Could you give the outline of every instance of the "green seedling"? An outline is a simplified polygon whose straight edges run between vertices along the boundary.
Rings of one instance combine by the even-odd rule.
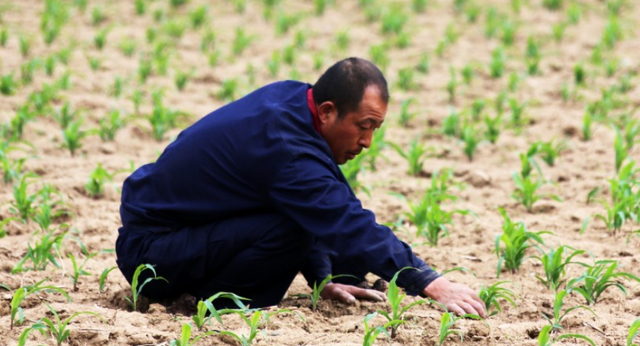
[[[35,245],[28,244],[27,254],[15,265],[11,272],[12,273],[18,273],[30,270],[35,270],[40,271],[45,270],[49,263],[50,263],[57,267],[61,267],[57,261],[55,255],[59,253],[63,241],[67,235],[66,231],[55,236],[54,231],[50,231],[41,235],[40,239],[36,241]],[[27,261],[32,261],[33,266],[29,268],[23,268],[23,267]]]
[[[0,46],[5,47],[9,38],[9,36],[7,28],[4,27],[0,29]]]
[[[359,174],[364,171],[363,164],[366,158],[370,154],[366,153],[358,155],[353,159],[348,161],[344,164],[340,166],[340,169],[352,190],[355,191],[361,190],[368,195],[370,193],[367,187],[362,184],[358,179]]]
[[[550,346],[557,341],[569,338],[573,338],[580,339],[587,341],[591,346],[596,346],[595,342],[588,337],[582,334],[563,334],[556,337],[552,339],[551,338],[552,327],[547,325],[542,328],[538,336],[538,346]]]
[[[572,25],[577,25],[581,19],[583,10],[581,5],[577,3],[571,3],[566,12],[567,18],[567,22]]]
[[[577,63],[574,67],[574,81],[576,85],[580,86],[584,86],[586,83],[586,71],[583,64],[580,62],[581,63]]]
[[[180,40],[184,35],[186,31],[187,27],[187,22],[179,18],[173,18],[175,19],[170,19],[164,22],[162,29],[172,39],[176,42]]]
[[[79,264],[75,257],[72,253],[68,253],[67,257],[71,260],[72,264],[73,273],[68,275],[72,281],[73,285],[73,291],[79,291],[77,286],[80,276],[88,276],[92,274],[84,270],[84,268],[88,261],[89,260],[97,255],[97,253],[86,254],[83,262]]]
[[[92,172],[88,182],[85,185],[85,190],[92,198],[98,197],[103,195],[104,191],[104,184],[107,182],[113,181],[114,174],[110,173],[104,169],[100,163],[99,163],[95,170]]]
[[[475,75],[475,71],[473,66],[471,64],[467,64],[462,68],[461,72],[462,78],[463,76],[463,81],[466,85],[470,85]]]
[[[325,12],[326,8],[329,4],[330,1],[328,0],[314,0],[314,12],[316,16],[322,16]]]
[[[430,58],[428,53],[427,52],[423,52],[420,56],[420,58],[416,67],[416,70],[420,72],[425,74],[429,73],[430,67]]]
[[[57,59],[55,55],[50,55],[45,58],[44,62],[44,66],[45,72],[47,76],[53,76],[55,69],[57,61]]]
[[[223,101],[232,101],[238,98],[238,91],[239,83],[237,79],[233,78],[229,78],[222,81],[220,89],[217,94],[217,98]]]
[[[170,346],[193,346],[199,341],[205,337],[220,333],[217,331],[209,331],[201,334],[195,337],[192,336],[192,332],[193,326],[189,323],[183,323],[181,331],[180,338],[176,340],[170,340]]]
[[[415,306],[428,303],[427,301],[421,299],[403,306],[401,305],[407,293],[401,293],[401,291],[397,285],[396,282],[400,273],[405,270],[417,270],[414,268],[406,267],[399,270],[401,271],[396,272],[389,283],[387,292],[387,296],[391,311],[389,312],[382,310],[376,311],[388,320],[388,323],[392,323],[391,327],[391,338],[396,338],[397,330],[400,324],[404,323],[404,314],[410,309]]]
[[[497,314],[503,310],[499,302],[500,299],[504,299],[515,309],[517,309],[515,302],[516,297],[514,292],[511,290],[500,286],[503,284],[508,282],[506,281],[501,281],[485,288],[483,285],[480,289],[479,294],[480,299],[484,302],[486,310],[489,316],[493,316]]]
[[[13,74],[8,74],[0,77],[0,93],[1,93],[6,96],[11,95],[13,95],[17,89],[17,83],[14,79]]]
[[[564,0],[543,0],[543,2],[542,2],[544,7],[550,10],[558,10],[562,8],[563,6]]]
[[[502,38],[501,36],[502,43],[506,46],[511,46],[514,44],[517,28],[517,26],[513,21],[509,20],[504,20],[501,26]]]
[[[640,332],[640,319],[636,319],[631,325],[629,329],[628,336],[626,342],[626,346],[638,346],[638,344],[632,342],[635,338]]]
[[[61,320],[56,310],[52,308],[49,304],[46,304],[48,308],[51,312],[55,318],[55,320],[52,320],[44,316],[38,323],[44,326],[41,331],[43,332],[48,331],[51,336],[55,339],[58,346],[61,346],[64,341],[69,337],[70,331],[67,327],[70,322],[75,318],[80,315],[90,315],[95,316],[101,319],[103,318],[97,313],[87,311],[77,312],[71,315],[65,320]]]
[[[29,194],[28,187],[31,183],[26,180],[36,176],[32,174],[24,174],[20,179],[19,183],[13,186],[13,193],[14,199],[11,203],[10,211],[15,214],[17,214],[24,223],[31,219],[35,209],[33,205],[34,202],[38,196],[38,193]]]
[[[591,113],[588,111],[584,114],[583,118],[582,127],[582,139],[583,141],[587,141],[591,140],[593,136],[592,127],[593,123],[593,119]]]
[[[100,30],[95,34],[94,39],[94,43],[95,47],[99,50],[102,50],[106,44],[107,39],[107,35],[108,35],[111,29],[110,27],[107,27]]]
[[[18,324],[22,324],[24,320],[23,309],[19,306],[26,298],[32,294],[43,291],[50,292],[55,292],[63,295],[70,303],[71,299],[64,289],[58,287],[47,285],[41,285],[49,279],[44,279],[32,285],[28,285],[17,289],[13,294],[10,304],[11,315],[10,318],[10,330],[18,321]]]
[[[455,100],[458,83],[456,77],[456,73],[452,66],[451,68],[450,66],[450,78],[448,83],[447,84],[446,88],[449,98],[449,103],[453,103]]]
[[[552,36],[556,42],[560,43],[563,40],[565,32],[567,27],[567,23],[565,22],[560,22],[552,25]]]
[[[529,36],[527,40],[527,44],[526,48],[525,59],[527,66],[527,71],[529,75],[535,75],[539,74],[539,65],[541,57],[539,46],[537,42],[533,36]]]
[[[485,37],[489,39],[494,37],[498,30],[500,24],[502,20],[502,17],[494,6],[489,6],[487,10],[485,27],[484,34],[485,32]]]
[[[159,142],[163,140],[165,135],[168,130],[177,126],[178,120],[187,117],[186,113],[179,111],[175,111],[163,106],[161,100],[161,93],[157,93],[154,97],[154,108],[152,114],[147,117],[147,119],[151,126],[152,134],[154,139]]]
[[[119,268],[116,266],[112,266],[114,267],[107,268],[102,272],[99,278],[99,291],[103,291],[104,290],[104,286],[106,282],[106,279],[109,273],[115,269]]]
[[[20,178],[22,174],[22,167],[27,158],[19,158],[14,160],[7,155],[12,151],[19,149],[14,146],[10,146],[8,142],[4,142],[7,144],[0,145],[0,166],[2,170],[3,174],[3,180],[6,185]]]
[[[61,130],[67,128],[69,124],[77,119],[77,111],[72,110],[70,103],[67,101],[52,115],[56,121],[60,126]]]
[[[568,290],[572,292],[576,292],[582,296],[586,301],[588,305],[592,305],[596,304],[601,295],[610,287],[616,287],[626,295],[627,293],[624,284],[618,280],[623,279],[640,283],[640,277],[627,272],[615,271],[619,262],[612,260],[599,260],[594,265],[589,267],[583,275],[575,279],[570,280],[567,284]]]
[[[530,177],[534,167],[535,167],[539,174],[541,174],[541,170],[538,165],[534,158],[535,155],[539,153],[539,142],[534,142],[530,147],[526,153],[520,153],[519,156],[521,164],[521,168],[520,175],[525,178]]]
[[[416,86],[413,76],[414,78],[414,69],[410,67],[408,68],[404,68],[399,70],[398,73],[398,86],[401,90],[406,91],[412,90],[416,88]]]
[[[505,66],[506,60],[504,50],[502,47],[497,47],[492,53],[492,57],[490,63],[490,74],[491,78],[498,78],[502,77],[505,71]]]
[[[463,333],[461,330],[453,329],[455,323],[459,318],[456,317],[454,313],[450,312],[446,312],[442,314],[440,324],[440,330],[438,340],[438,346],[442,346],[449,336],[453,335],[457,335],[461,342],[463,339]]]
[[[286,64],[292,67],[295,62],[296,52],[296,47],[293,45],[287,45],[283,50],[282,57],[282,61]]]
[[[25,125],[29,122],[35,118],[36,114],[30,111],[28,103],[23,106],[18,108],[16,114],[10,121],[10,126],[11,140],[13,141],[21,139],[23,134]]]
[[[614,142],[615,164],[616,172],[619,172],[622,165],[629,156],[629,148],[626,140],[624,136],[619,129],[615,127],[616,136]]]
[[[101,67],[102,63],[102,59],[98,57],[95,57],[87,55],[86,57],[89,64],[90,69],[93,71],[98,71]]]
[[[370,46],[369,51],[369,56],[372,62],[378,66],[382,72],[385,72],[391,61],[389,55],[389,48],[386,43],[382,43],[382,44]]]
[[[617,43],[623,39],[623,33],[622,28],[616,16],[610,16],[608,21],[603,31],[603,35],[601,41],[604,44],[605,48],[613,49]]]
[[[200,331],[208,321],[210,323],[211,319],[215,318],[222,326],[223,322],[220,315],[228,314],[239,310],[235,309],[223,309],[217,310],[213,305],[213,301],[219,298],[224,299],[231,299],[241,311],[245,311],[247,309],[241,300],[249,300],[231,293],[225,292],[219,292],[205,300],[200,300],[197,305],[197,309],[196,314],[192,316],[192,320]]]
[[[142,84],[146,83],[146,82],[151,75],[153,71],[153,65],[152,60],[148,58],[140,58],[139,62],[138,71],[138,78],[140,83]]]
[[[387,158],[382,153],[384,149],[389,145],[385,140],[386,128],[381,128],[374,131],[371,143],[364,156],[365,156],[364,160],[368,167],[372,171],[376,171],[376,161],[379,156],[386,160]]]
[[[81,141],[86,137],[95,132],[95,130],[81,130],[80,128],[83,122],[82,117],[69,123],[66,128],[62,131],[63,135],[63,147],[68,149],[72,156],[75,156],[76,152],[82,147]]]
[[[550,248],[548,253],[545,253],[542,249],[538,248],[541,252],[541,256],[531,256],[539,260],[540,260],[545,274],[544,278],[540,276],[535,277],[546,286],[546,288],[556,291],[565,283],[566,279],[564,279],[566,268],[569,264],[578,264],[587,267],[589,266],[587,264],[580,262],[572,262],[573,258],[578,255],[584,254],[585,250],[576,250],[568,246],[563,245],[556,249]],[[567,257],[563,259],[563,255],[566,249],[573,250]]]
[[[373,328],[369,325],[369,321],[370,321],[378,315],[378,311],[365,316],[364,321],[364,333],[363,346],[373,346],[374,343],[378,336],[382,333],[386,335],[389,338],[387,331],[388,328],[392,328],[396,326],[401,321],[396,321],[388,322],[381,326],[377,326]]]
[[[243,28],[237,27],[235,31],[235,35],[232,44],[232,51],[235,56],[240,56],[244,51],[251,44],[254,39],[254,37],[246,33]]]
[[[507,88],[509,92],[516,92],[518,88],[521,78],[519,74],[515,72],[513,72],[509,74],[508,84]]]
[[[214,29],[209,28],[208,27],[202,36],[200,43],[200,48],[203,53],[206,53],[214,49],[216,44],[216,32],[212,30]]]
[[[473,102],[471,106],[471,114],[473,121],[479,121],[482,117],[482,113],[485,109],[486,107],[486,102],[483,98],[478,98],[473,101]]]
[[[191,77],[193,73],[193,71],[177,71],[176,74],[175,78],[175,82],[176,86],[179,91],[183,91],[188,81]]]
[[[183,6],[187,4],[189,0],[169,0],[170,5],[174,8],[178,8]]]
[[[24,58],[28,57],[31,51],[31,39],[23,35],[19,35],[19,47],[22,57]]]
[[[382,14],[381,23],[382,21],[381,32],[386,35],[393,34],[397,35],[401,33],[409,17],[404,13],[402,6],[393,5],[389,7]]]
[[[120,110],[116,109],[110,111],[107,115],[99,120],[99,127],[98,131],[101,139],[104,141],[114,141],[116,134],[121,128],[125,126],[127,120],[122,117]]]
[[[91,13],[91,18],[92,24],[93,26],[97,26],[105,21],[106,21],[106,16],[102,7],[101,6],[98,6],[94,7]]]
[[[524,115],[524,110],[527,105],[527,101],[520,102],[515,98],[510,98],[508,102],[509,102],[509,107],[511,111],[511,124],[514,129],[518,132],[522,130],[523,126],[524,126],[529,122]]]
[[[418,115],[416,114],[418,113],[409,111],[409,107],[415,100],[414,98],[410,98],[401,102],[400,111],[398,121],[401,126],[405,128],[408,127],[410,121]]]
[[[270,76],[275,78],[280,70],[280,68],[282,63],[281,56],[279,51],[273,51],[270,59],[267,63],[267,68],[269,72]]]
[[[141,16],[143,16],[146,12],[146,1],[144,0],[135,0],[134,5],[136,15]]]
[[[578,309],[582,309],[586,310],[590,312],[597,318],[596,314],[593,310],[588,307],[582,305],[574,306],[569,308],[563,309],[563,300],[569,291],[567,290],[561,290],[556,293],[554,301],[553,310],[553,315],[549,316],[543,313],[543,317],[549,322],[552,330],[553,331],[559,330],[563,328],[561,324],[566,315],[573,311]]]
[[[40,230],[45,233],[50,232],[50,227],[56,218],[69,214],[69,212],[63,209],[57,209],[57,207],[64,207],[64,202],[62,198],[62,194],[54,189],[47,183],[37,193],[39,200],[37,206],[34,210],[32,217],[32,220],[36,222],[40,226]],[[52,199],[52,195],[58,196],[57,200]],[[66,223],[60,226],[62,227],[66,227]]]
[[[427,0],[412,0],[412,3],[411,1],[413,11],[417,13],[421,13],[425,12],[429,3],[429,1]]]
[[[513,223],[503,208],[498,208],[504,220],[503,228],[503,233],[495,237],[495,252],[498,257],[497,274],[499,278],[503,263],[507,270],[513,273],[517,272],[522,264],[528,257],[526,254],[527,250],[532,247],[531,241],[540,244],[544,244],[541,235],[546,234],[552,234],[548,231],[532,232],[527,231],[525,224],[521,222]],[[500,245],[502,242],[503,246]]]
[[[472,2],[467,6],[465,8],[465,15],[468,22],[472,23],[476,23],[478,18],[479,17],[481,13],[482,7],[478,5],[473,2]]]
[[[530,176],[524,177],[520,174],[513,173],[513,176],[516,188],[512,194],[512,198],[525,206],[527,212],[531,213],[533,210],[533,205],[539,200],[543,198],[550,198],[557,201],[562,201],[557,195],[549,194],[538,194],[538,189],[545,184],[545,180],[538,178],[534,178]]]
[[[33,81],[35,70],[39,67],[39,63],[36,59],[32,59],[23,63],[20,68],[21,74],[21,80],[23,85],[30,85]],[[5,92],[2,89],[5,82],[3,76],[0,80],[0,91]],[[15,85],[14,88],[15,90]]]
[[[223,335],[227,335],[235,339],[243,346],[250,346],[253,342],[257,335],[260,330],[260,326],[266,322],[268,323],[270,317],[277,314],[286,313],[291,313],[291,311],[286,309],[281,309],[269,312],[262,310],[254,311],[252,315],[249,317],[245,315],[247,313],[244,311],[234,311],[232,312],[238,314],[245,323],[250,329],[249,335],[247,336],[243,334],[241,335],[228,331],[221,331],[220,334]],[[298,315],[301,319],[303,318],[299,315]]]
[[[419,138],[415,138],[410,144],[409,148],[406,152],[398,145],[393,143],[389,143],[398,153],[400,155],[407,160],[409,164],[409,168],[407,173],[412,176],[419,176],[423,169],[423,165],[426,158],[424,157],[428,154],[429,150],[424,144],[420,143]]]
[[[55,84],[59,89],[64,90],[69,90],[71,87],[71,73],[68,69],[66,72],[62,74],[56,82]]]
[[[203,26],[207,20],[207,19],[209,15],[207,6],[203,5],[201,5],[189,12],[189,17],[191,24],[191,26],[195,29],[197,29]]]
[[[137,311],[137,302],[139,298],[141,292],[145,285],[150,282],[154,280],[162,280],[168,282],[165,278],[157,276],[154,265],[146,264],[140,264],[136,269],[133,275],[131,283],[132,297],[124,297],[129,302],[131,306],[133,311]],[[138,280],[141,273],[147,269],[151,270],[154,276],[150,276],[138,287],[139,283]]]
[[[455,109],[451,108],[448,116],[443,119],[442,128],[442,132],[447,136],[460,138],[462,133],[462,120],[460,115]]]
[[[476,128],[470,123],[466,123],[462,130],[462,140],[464,144],[463,151],[468,160],[472,161],[478,146],[482,140],[478,134]]]
[[[560,153],[568,149],[567,143],[563,141],[558,141],[552,140],[547,142],[541,142],[543,141],[538,142],[538,151],[544,161],[550,166],[554,166],[556,158],[560,155]]]
[[[122,94],[123,85],[123,81],[121,77],[119,76],[115,76],[113,85],[110,88],[110,89],[109,93],[116,98],[120,98]]]
[[[496,97],[494,101],[494,106],[497,113],[498,114],[502,115],[504,112],[505,104],[507,103],[508,99],[508,95],[506,91],[502,90]]]
[[[497,114],[494,118],[487,115],[484,116],[485,132],[484,131],[485,138],[491,142],[492,144],[496,143],[499,137],[501,132],[502,118],[500,114]]]
[[[127,57],[133,57],[134,54],[138,43],[135,40],[131,38],[124,38],[121,42],[119,46],[119,47],[123,54]]]
[[[310,299],[311,305],[311,311],[317,311],[317,307],[320,301],[322,291],[324,290],[325,286],[333,280],[337,278],[344,277],[348,277],[358,279],[356,276],[343,274],[341,275],[329,275],[323,280],[319,284],[315,281],[314,283],[311,294],[300,294],[296,295],[296,296]]]

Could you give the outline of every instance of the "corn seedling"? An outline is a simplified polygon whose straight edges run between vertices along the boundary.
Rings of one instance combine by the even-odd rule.
[[[108,113],[105,117],[100,118],[98,131],[101,139],[104,141],[113,141],[115,137],[117,132],[126,124],[126,120],[122,116],[120,110],[114,109]]]
[[[24,58],[28,57],[31,51],[31,39],[23,35],[19,35],[19,47],[22,57]]]
[[[474,67],[470,64],[466,64],[461,71],[461,74],[463,78],[463,82],[467,85],[470,85],[475,74]]]
[[[241,55],[244,51],[251,43],[254,39],[254,37],[246,33],[243,28],[239,27],[235,30],[234,39],[232,45],[232,51],[235,57]]]
[[[45,58],[44,62],[44,66],[45,72],[47,76],[53,76],[55,69],[57,61],[57,57],[54,55],[50,55]]]
[[[490,74],[491,78],[498,78],[502,77],[505,71],[505,66],[506,60],[504,50],[502,47],[497,47],[492,53],[492,57],[490,63]]]
[[[498,31],[499,25],[502,19],[497,10],[494,6],[489,6],[487,10],[485,28],[484,32],[486,38],[490,38],[494,37],[497,31]]]
[[[465,8],[465,15],[468,22],[473,23],[477,22],[478,17],[481,13],[482,7],[472,2]]]
[[[177,71],[176,73],[175,80],[175,84],[177,88],[179,91],[183,91],[188,81],[191,77],[193,73],[193,71]]]
[[[470,122],[464,125],[462,132],[462,140],[464,144],[463,151],[465,155],[469,161],[473,161],[473,158],[477,149],[477,147],[482,140],[479,136],[476,128]]]
[[[77,111],[72,110],[70,103],[67,101],[58,110],[57,109],[53,115],[54,120],[59,124],[61,129],[68,128],[69,124],[77,119]]]
[[[558,141],[553,140],[546,142],[541,142],[543,141],[538,142],[538,152],[541,156],[543,160],[550,166],[554,166],[556,158],[560,155],[560,153],[567,150],[567,144],[563,141]]]
[[[596,346],[595,342],[588,337],[582,334],[564,334],[554,337],[552,340],[551,337],[552,326],[544,326],[541,330],[538,336],[538,346],[550,346],[557,341],[569,338],[573,338],[580,339],[587,341],[591,346]]]
[[[293,45],[287,45],[283,50],[282,57],[282,61],[286,64],[290,66],[294,65],[296,54],[296,47]]]
[[[515,174],[514,172],[513,176],[516,188],[512,194],[512,198],[525,206],[527,212],[531,213],[533,210],[533,204],[543,198],[550,198],[557,201],[562,201],[557,195],[549,194],[538,194],[538,189],[545,184],[545,180],[538,178],[534,178],[531,176],[524,177],[520,174]]]
[[[229,78],[222,81],[220,89],[217,94],[217,98],[223,101],[231,101],[235,100],[238,96],[238,91],[239,83],[237,79],[233,78]]]
[[[252,344],[260,329],[259,329],[265,322],[268,323],[270,317],[277,314],[286,313],[291,313],[291,311],[286,309],[281,309],[269,312],[262,310],[254,311],[251,316],[246,316],[246,311],[232,311],[240,316],[240,317],[250,329],[248,337],[244,334],[240,335],[229,331],[221,331],[220,334],[229,336],[235,339],[243,346],[248,346]],[[299,315],[298,315],[301,319],[303,318]]]
[[[107,27],[98,31],[94,36],[94,43],[95,47],[99,50],[102,50],[106,44],[108,32],[109,33],[111,28]]]
[[[68,274],[73,284],[73,291],[79,291],[77,286],[80,276],[88,276],[92,274],[84,270],[84,268],[88,261],[89,260],[97,255],[98,253],[85,254],[84,260],[80,265],[72,253],[68,253],[67,257],[71,260],[72,264],[73,274]]]
[[[429,150],[424,144],[420,143],[419,138],[415,138],[410,144],[409,149],[405,151],[398,145],[393,143],[389,143],[398,153],[400,155],[407,160],[409,164],[409,168],[407,173],[412,176],[418,176],[422,172],[424,163],[425,157]]]
[[[416,85],[413,77],[414,75],[414,69],[409,67],[410,68],[404,68],[399,70],[398,73],[398,87],[402,90],[406,91],[415,89]]]
[[[399,270],[401,271],[396,272],[389,283],[387,292],[387,296],[391,311],[389,312],[382,310],[378,310],[377,312],[386,318],[391,325],[391,338],[395,338],[397,333],[397,329],[400,324],[404,323],[404,314],[410,309],[415,306],[428,303],[426,301],[421,299],[403,306],[401,306],[402,302],[406,296],[406,293],[402,293],[396,283],[398,277],[401,272],[408,269],[411,270],[417,270],[414,268],[406,267]]]
[[[0,46],[5,47],[7,43],[9,36],[7,28],[4,28],[4,27],[0,29]]]
[[[596,262],[593,266],[589,266],[583,275],[575,279],[570,280],[567,284],[568,290],[572,292],[576,292],[582,296],[586,301],[588,305],[592,305],[596,304],[601,295],[610,287],[616,287],[626,295],[627,293],[624,284],[619,279],[634,281],[640,284],[640,277],[627,272],[615,271],[619,262],[612,260],[601,260]]]
[[[95,132],[94,130],[81,130],[80,128],[83,122],[82,117],[69,123],[66,128],[62,130],[63,136],[63,147],[68,149],[72,156],[75,156],[76,152],[82,147],[81,141],[86,137],[91,134]]]
[[[613,49],[617,43],[623,38],[622,28],[618,20],[615,16],[611,16],[608,21],[604,29],[603,34],[601,41],[607,49]]]
[[[502,307],[499,302],[500,299],[503,299],[509,303],[515,309],[517,309],[515,302],[516,297],[514,292],[511,290],[500,286],[508,281],[501,281],[485,288],[483,285],[480,289],[479,294],[480,299],[484,302],[486,310],[489,316],[493,316],[497,314],[502,311]]]
[[[400,113],[398,119],[399,124],[404,128],[408,127],[410,121],[417,116],[417,112],[411,112],[409,111],[409,107],[415,100],[414,98],[410,98],[406,100],[404,100],[401,104]]]
[[[592,139],[593,134],[592,130],[593,120],[591,113],[588,111],[584,113],[582,124],[582,140],[584,141],[588,141]]]
[[[8,144],[3,145],[4,147],[0,146],[0,166],[2,170],[3,174],[3,180],[5,184],[11,183],[15,180],[19,179],[22,173],[22,167],[26,159],[24,158],[20,158],[14,160],[8,156],[8,153],[18,148],[10,146]]]
[[[531,256],[539,260],[540,260],[545,274],[544,278],[540,276],[535,277],[546,286],[546,288],[556,291],[565,283],[566,279],[564,279],[566,268],[569,264],[578,264],[587,267],[589,266],[587,264],[580,262],[572,262],[573,258],[578,255],[584,254],[585,250],[576,250],[568,246],[563,245],[556,249],[550,248],[548,253],[545,253],[542,249],[538,248],[541,252],[541,256]],[[567,257],[563,259],[563,255],[566,249],[573,250]]]
[[[133,275],[131,283],[132,297],[124,297],[129,302],[131,306],[133,311],[137,311],[137,302],[141,292],[145,285],[150,282],[154,280],[162,280],[168,282],[165,278],[157,276],[155,270],[154,265],[146,264],[140,264],[136,269]],[[147,269],[151,270],[154,276],[147,277],[143,283],[138,287],[139,283],[138,280],[141,273]]]
[[[180,337],[179,339],[171,340],[169,344],[171,346],[194,346],[197,342],[205,337],[220,333],[217,331],[210,331],[206,332],[194,337],[192,336],[192,332],[193,326],[189,323],[184,323],[182,326]]]
[[[450,66],[450,78],[448,83],[447,84],[446,88],[449,98],[449,103],[453,103],[455,100],[458,83],[456,77],[456,73],[452,66],[451,68]]]
[[[455,314],[451,312],[446,312],[442,314],[440,324],[440,330],[438,340],[438,346],[442,346],[449,336],[453,335],[457,335],[461,342],[463,339],[463,333],[461,330],[453,329],[455,323],[459,318],[455,316]]]
[[[103,22],[106,21],[106,16],[102,7],[98,6],[97,6],[92,9],[91,16],[91,21],[93,26],[97,26]]]
[[[89,66],[92,71],[96,71],[100,69],[102,64],[102,59],[98,58],[100,57],[95,57],[87,55],[86,57],[89,64]]]
[[[10,320],[10,329],[13,329],[13,325],[23,323],[24,319],[23,309],[19,305],[30,295],[42,291],[51,292],[55,292],[63,295],[70,303],[71,299],[64,289],[58,287],[47,285],[41,285],[49,279],[44,279],[34,284],[18,288],[13,294],[10,304],[10,309],[11,313]]]
[[[577,25],[579,22],[582,16],[582,12],[583,12],[581,5],[577,3],[571,3],[568,8],[566,12],[567,20],[569,24],[573,25]]]
[[[615,126],[616,136],[614,142],[615,166],[616,172],[619,172],[621,167],[623,163],[629,156],[629,148],[626,140],[624,136],[619,129]]]
[[[556,42],[560,43],[563,40],[567,25],[565,22],[560,22],[552,25],[552,36]]]
[[[539,46],[537,42],[533,36],[529,36],[527,40],[526,52],[525,53],[525,58],[527,66],[527,70],[529,75],[537,75],[539,72],[539,64],[541,57]]]
[[[569,308],[563,309],[563,300],[569,291],[567,290],[561,290],[556,293],[553,306],[553,311],[551,316],[547,316],[547,315],[543,313],[543,317],[549,322],[552,331],[563,329],[561,324],[566,315],[573,311],[578,309],[582,309],[586,310],[590,312],[597,318],[597,316],[593,310],[588,307],[581,305],[574,306]]]
[[[516,32],[517,30],[517,26],[513,21],[506,19],[508,20],[503,21],[501,28],[502,35],[501,39],[503,44],[506,46],[511,46],[514,44]]]
[[[119,47],[122,52],[124,56],[129,57],[129,58],[133,56],[136,50],[137,44],[137,43],[134,39],[130,38],[124,38],[121,42],[119,46]]]
[[[631,325],[629,329],[628,335],[626,343],[626,346],[637,346],[638,344],[632,342],[635,338],[640,332],[640,319],[636,319]]]
[[[365,154],[365,162],[368,166],[371,171],[376,171],[376,161],[378,157],[386,158],[382,153],[383,149],[385,149],[388,145],[384,138],[385,138],[386,128],[380,128],[374,132],[371,143]]]
[[[473,121],[479,121],[481,118],[482,113],[484,110],[486,106],[486,102],[483,98],[478,98],[473,101],[473,102],[471,106],[471,114]]]
[[[360,154],[353,159],[340,166],[340,169],[352,190],[355,191],[361,190],[368,195],[370,194],[368,188],[358,181],[358,177],[361,172],[364,171],[362,166],[365,159],[368,153],[364,154]]]
[[[522,127],[527,123],[527,121],[524,115],[524,110],[527,105],[527,101],[520,102],[515,98],[509,98],[509,107],[511,111],[511,125],[517,132],[521,131]]]
[[[47,233],[50,231],[50,227],[53,223],[55,219],[64,215],[67,215],[69,212],[63,209],[56,210],[56,207],[64,206],[64,203],[62,199],[62,195],[48,184],[45,184],[38,192],[39,202],[33,213],[32,220],[36,222],[42,232]],[[59,200],[54,200],[51,198],[51,194],[59,196]],[[64,224],[60,227],[65,227],[68,225]]]
[[[543,0],[543,2],[542,2],[544,7],[550,10],[558,10],[562,8],[563,6],[564,0]]]
[[[0,77],[0,92],[4,95],[13,95],[17,89],[17,83],[14,79],[13,74],[7,74],[9,75],[4,75]]]
[[[584,86],[586,82],[586,72],[583,64],[581,63],[577,63],[574,67],[574,80],[576,85],[580,86]]]
[[[311,307],[310,305],[312,311],[316,311],[321,298],[321,294],[327,284],[333,280],[342,277],[349,277],[354,279],[358,279],[356,276],[343,274],[341,275],[329,275],[323,280],[318,284],[318,282],[314,282],[311,294],[298,294],[295,296],[299,297],[306,298],[310,299]]]
[[[430,69],[430,60],[429,55],[427,52],[423,52],[420,56],[419,62],[418,63],[416,67],[416,70],[422,73],[428,73]]]
[[[49,304],[46,304],[48,308],[56,319],[52,320],[44,316],[38,323],[44,326],[41,331],[42,332],[48,331],[49,334],[55,339],[58,346],[61,346],[64,341],[69,337],[70,331],[67,327],[70,322],[75,318],[80,315],[90,315],[95,316],[101,319],[103,318],[97,313],[87,311],[77,312],[71,315],[67,318],[65,320],[61,320],[56,310],[52,308]]]
[[[50,262],[57,267],[61,267],[57,261],[55,255],[59,253],[62,243],[68,233],[66,232],[56,235],[55,236],[54,231],[50,231],[42,234],[40,239],[35,242],[34,246],[28,244],[27,254],[15,265],[11,272],[12,274],[31,270],[44,271]],[[32,261],[33,267],[23,268],[27,261]]]
[[[23,85],[30,85],[33,81],[34,73],[36,69],[39,65],[38,61],[34,59],[28,61],[23,63],[20,68],[21,74],[21,80]],[[4,84],[3,77],[0,80],[0,90],[4,94],[2,85]]]
[[[485,126],[485,130],[484,134],[486,139],[490,141],[494,145],[497,141],[501,132],[502,118],[500,114],[499,114],[494,117],[491,117],[487,115],[483,118]]]
[[[524,222],[513,223],[503,208],[498,208],[504,220],[503,227],[503,233],[495,237],[495,252],[498,257],[497,274],[499,278],[503,263],[506,269],[513,273],[517,272],[523,262],[527,259],[526,252],[532,246],[531,241],[540,244],[544,244],[541,235],[546,234],[552,234],[548,231],[532,232],[527,231]],[[503,246],[500,245],[502,242]]]
[[[442,133],[450,137],[456,137],[460,138],[462,133],[462,120],[460,115],[455,109],[451,108],[448,116],[444,118],[442,126]]]
[[[196,314],[192,316],[192,320],[200,331],[208,321],[210,324],[211,318],[215,318],[222,326],[223,322],[221,316],[238,310],[235,309],[223,309],[217,310],[213,305],[213,301],[219,298],[232,300],[241,311],[245,311],[247,309],[241,300],[249,300],[231,293],[225,292],[219,292],[205,300],[200,300],[197,305]],[[206,316],[208,312],[210,315]]]
[[[372,62],[378,66],[381,70],[381,71],[385,72],[389,64],[390,64],[389,49],[388,45],[385,43],[377,45],[372,45],[369,49],[369,56]]]
[[[99,278],[99,291],[103,291],[104,290],[104,286],[106,282],[106,279],[109,273],[115,269],[119,268],[116,266],[112,266],[114,267],[107,268],[102,272]]]
[[[28,187],[31,183],[26,180],[35,176],[32,174],[24,174],[20,179],[19,183],[13,186],[13,193],[14,199],[11,203],[10,211],[15,214],[17,214],[24,223],[31,219],[31,218],[34,213],[34,209],[33,204],[38,196],[38,193],[29,194]]]
[[[391,34],[399,34],[403,29],[409,17],[403,12],[403,7],[395,5],[388,7],[382,14],[381,20],[382,24],[381,28],[381,32],[386,35]]]

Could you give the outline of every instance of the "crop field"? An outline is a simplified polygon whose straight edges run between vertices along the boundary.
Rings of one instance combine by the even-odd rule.
[[[585,345],[632,345],[640,343],[640,235],[638,217],[640,210],[640,121],[636,113],[640,105],[640,4],[635,0],[81,0],[1,0],[0,5],[0,257],[0,345]],[[312,83],[335,61],[353,55],[376,62],[388,79],[391,98],[384,126],[377,132],[370,148],[341,168],[361,200],[425,261],[454,282],[464,283],[480,293],[491,315],[486,319],[462,318],[443,311],[435,303],[402,294],[391,281],[388,302],[357,302],[352,305],[315,299],[302,276],[297,277],[280,306],[264,310],[206,315],[207,303],[200,303],[200,314],[185,316],[138,296],[116,267],[114,248],[120,223],[119,206],[121,182],[137,167],[155,160],[182,129],[219,107],[275,80],[294,79]]]

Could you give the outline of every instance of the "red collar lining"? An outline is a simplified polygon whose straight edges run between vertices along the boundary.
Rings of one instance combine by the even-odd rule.
[[[312,88],[309,88],[307,92],[307,96],[308,106],[311,113],[312,114],[313,124],[314,129],[320,134],[321,134],[319,121],[317,109],[315,102],[313,98]]]

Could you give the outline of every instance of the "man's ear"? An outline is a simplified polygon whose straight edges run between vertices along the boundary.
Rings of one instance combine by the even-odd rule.
[[[332,117],[337,116],[337,109],[335,105],[332,101],[325,101],[317,107],[318,111],[318,117],[320,124],[326,124]]]

